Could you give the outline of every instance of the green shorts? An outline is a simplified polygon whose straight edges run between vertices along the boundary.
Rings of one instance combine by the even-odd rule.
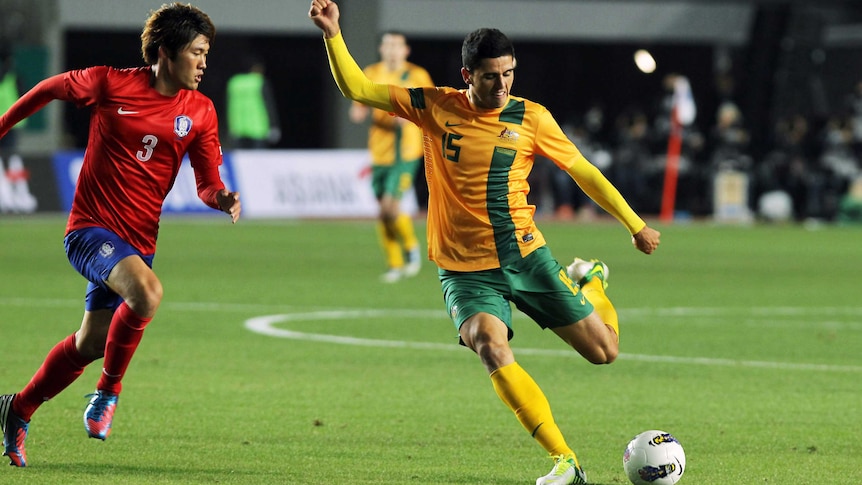
[[[547,247],[541,247],[518,262],[498,269],[473,272],[457,272],[439,269],[439,276],[447,309],[457,329],[469,318],[480,312],[492,314],[504,322],[509,329],[509,339],[513,337],[511,303],[531,318],[542,328],[553,328],[568,325],[584,319],[593,311],[593,307],[566,273],[566,269],[555,260]]]
[[[386,166],[372,166],[372,189],[374,194],[377,199],[381,199],[384,195],[388,195],[395,199],[400,199],[403,194],[413,186],[413,182],[417,168],[421,159],[416,159],[411,161],[402,161]]]

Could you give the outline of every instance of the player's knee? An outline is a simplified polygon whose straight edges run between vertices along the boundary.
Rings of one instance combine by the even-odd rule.
[[[398,207],[393,208],[389,207],[383,207],[380,212],[380,219],[386,223],[394,223],[397,219],[399,215]]]
[[[133,312],[138,315],[144,317],[152,317],[155,313],[163,297],[163,288],[159,280],[155,278],[139,286],[130,297],[126,298],[126,303]]]
[[[474,327],[472,331],[468,332],[463,339],[466,345],[476,353],[485,367],[491,370],[498,368],[511,362],[513,359],[512,351],[508,344],[508,339],[503,335],[498,332],[489,332],[486,328],[480,327],[478,328]]]
[[[492,343],[477,346],[476,350],[475,350],[481,361],[489,368],[498,368],[511,360],[511,350],[506,343]]]
[[[593,364],[600,365],[609,364],[615,361],[618,356],[618,346],[596,346],[592,351],[585,355],[586,359]]]

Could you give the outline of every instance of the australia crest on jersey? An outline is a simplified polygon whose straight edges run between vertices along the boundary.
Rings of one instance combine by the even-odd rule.
[[[512,143],[518,142],[520,135],[517,131],[511,130],[506,127],[504,127],[500,134],[499,133],[498,138],[505,142]]]
[[[178,115],[174,120],[174,132],[180,139],[186,136],[190,133],[193,123],[192,119],[186,115]]]

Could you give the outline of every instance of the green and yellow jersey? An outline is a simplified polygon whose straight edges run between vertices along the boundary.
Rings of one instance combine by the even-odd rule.
[[[384,166],[392,165],[397,161],[412,161],[421,158],[423,154],[421,130],[414,124],[401,122],[390,113],[379,109],[372,109],[372,121],[368,135],[368,146],[373,165]],[[367,66],[364,70],[365,74],[372,82],[406,87],[433,86],[433,82],[425,69],[415,64],[407,62],[404,69],[391,71],[381,61]]]
[[[527,178],[532,169],[535,155],[540,154],[554,161],[564,169],[583,158],[545,108],[522,98],[512,97],[504,108],[490,111],[477,111],[468,100],[466,91],[449,88],[422,89],[402,89],[393,87],[389,90],[394,113],[421,125],[425,136],[425,171],[429,187],[428,220],[429,256],[442,268],[455,271],[475,271],[495,268],[517,261],[546,243],[534,221],[535,207],[527,202],[527,195],[530,189]]]
[[[426,178],[429,186],[427,235],[429,256],[440,268],[452,271],[478,271],[498,268],[521,259],[546,243],[534,220],[535,207],[527,203],[528,186],[527,179],[537,154],[545,156],[571,175],[585,193],[626,226],[631,234],[638,233],[646,225],[596,167],[589,163],[567,137],[549,112],[542,105],[511,95],[507,105],[498,110],[478,110],[470,103],[466,91],[449,88],[410,88],[374,83],[366,77],[350,55],[340,34],[325,41],[334,78],[345,97],[394,113],[414,122],[423,130]]]

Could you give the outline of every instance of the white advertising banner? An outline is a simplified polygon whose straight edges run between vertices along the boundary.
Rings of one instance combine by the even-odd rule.
[[[378,212],[377,203],[371,188],[371,170],[367,149],[343,149],[339,150],[237,150],[229,152],[236,188],[240,193],[244,217],[259,218],[356,218],[376,217]],[[402,198],[402,209],[409,214],[415,214],[417,207],[415,196],[412,190]]]

